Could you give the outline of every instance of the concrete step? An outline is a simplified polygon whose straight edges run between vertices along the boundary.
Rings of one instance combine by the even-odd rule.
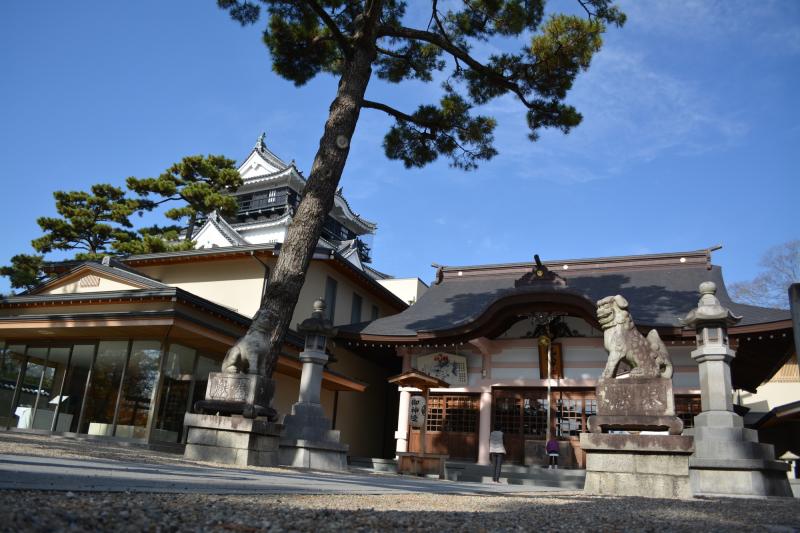
[[[585,470],[577,469],[550,469],[540,466],[529,466],[510,464],[502,465],[500,482],[511,485],[525,485],[533,487],[541,487],[561,489],[582,489],[585,481]],[[446,465],[446,478],[453,481],[484,483],[492,483],[492,477],[493,471],[491,466],[457,461],[448,461]],[[368,473],[381,472],[397,473],[397,464],[394,459],[359,457],[349,457],[349,466],[352,471]]]

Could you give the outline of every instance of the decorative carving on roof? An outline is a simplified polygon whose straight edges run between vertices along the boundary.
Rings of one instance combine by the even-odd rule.
[[[566,286],[566,281],[551,270],[541,261],[539,255],[534,254],[535,263],[531,271],[525,274],[515,282],[515,287],[522,287],[537,284],[551,284],[561,286]]]

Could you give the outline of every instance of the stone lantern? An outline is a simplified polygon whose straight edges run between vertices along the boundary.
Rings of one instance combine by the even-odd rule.
[[[685,431],[694,435],[695,451],[689,462],[692,492],[697,495],[760,496],[792,496],[786,475],[787,464],[775,460],[773,445],[759,443],[757,430],[745,428],[742,417],[733,411],[731,374],[730,365],[736,354],[729,346],[727,328],[742,320],[721,304],[716,296],[716,285],[712,282],[702,282],[699,287],[701,297],[697,308],[691,311],[682,321],[685,327],[695,328],[697,347],[690,355],[699,364],[702,412],[694,418],[694,428]]]
[[[697,308],[690,311],[683,320],[684,326],[695,329],[697,348],[690,355],[698,364],[701,390],[702,414],[695,418],[695,425],[709,425],[719,427],[742,427],[741,417],[733,412],[730,364],[736,354],[729,346],[727,328],[739,322],[741,317],[736,316],[728,309],[722,306],[716,296],[716,285],[712,282],[702,282],[699,287],[701,297]]]
[[[298,325],[298,331],[305,336],[304,350],[300,354],[300,359],[303,364],[298,403],[320,406],[320,395],[323,369],[329,358],[326,351],[328,337],[335,335],[337,331],[325,316],[326,305],[323,299],[317,299],[313,305],[312,316]]]
[[[298,331],[305,336],[304,349],[299,355],[302,367],[298,400],[292,407],[291,414],[286,415],[283,422],[284,428],[280,443],[280,463],[293,466],[334,471],[346,469],[346,457],[348,446],[341,443],[339,431],[331,429],[332,423],[325,415],[320,399],[324,367],[329,358],[325,350],[327,345],[328,338],[336,334],[337,330],[325,316],[325,302],[321,298],[314,301],[312,316],[298,325]]]

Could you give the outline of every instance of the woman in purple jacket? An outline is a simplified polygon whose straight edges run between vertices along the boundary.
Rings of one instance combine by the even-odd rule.
[[[548,469],[558,469],[559,446],[559,442],[555,437],[551,437],[546,444],[546,451],[549,458],[549,462]]]

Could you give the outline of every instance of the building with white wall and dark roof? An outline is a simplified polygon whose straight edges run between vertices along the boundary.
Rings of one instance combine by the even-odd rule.
[[[694,333],[683,329],[678,319],[696,306],[700,282],[715,281],[720,301],[744,319],[731,329],[733,386],[746,398],[781,371],[781,379],[798,379],[790,312],[737,304],[727,294],[720,267],[712,264],[710,250],[631,256],[439,268],[430,288],[417,278],[397,279],[372,267],[369,250],[378,225],[356,214],[339,190],[312,260],[291,324],[298,324],[310,315],[315,298],[324,297],[329,318],[338,329],[322,379],[322,406],[354,457],[393,458],[397,452],[420,450],[420,431],[409,426],[408,405],[414,390],[389,385],[387,378],[415,368],[447,382],[450,388],[432,390],[426,412],[426,449],[462,462],[488,464],[488,433],[496,424],[504,433],[509,462],[534,466],[544,463],[544,440],[549,433],[561,440],[563,466],[582,468],[584,460],[578,437],[596,406],[594,388],[607,357],[595,311],[596,300],[620,293],[628,302],[633,320],[643,333],[656,328],[669,350],[675,369],[676,410],[688,428],[700,407],[697,367],[688,354],[694,347]],[[230,218],[212,214],[194,234],[195,250],[119,257],[98,262],[64,262],[49,265],[54,277],[28,293],[0,298],[0,425],[14,430],[100,436],[180,449],[183,436],[183,417],[204,394],[209,371],[218,371],[225,352],[249,328],[306,182],[301,172],[268,150],[262,135],[239,168],[245,184],[237,192],[239,212]],[[277,384],[273,407],[284,416],[298,397],[302,338],[290,331],[274,374]],[[539,342],[543,334],[550,338],[549,366],[547,346]]]
[[[695,345],[694,332],[684,329],[679,319],[696,306],[700,282],[715,281],[721,303],[745,318],[729,331],[736,354],[732,367],[734,388],[753,392],[789,360],[795,351],[790,312],[734,303],[727,294],[720,267],[711,263],[711,249],[661,254],[492,265],[439,267],[435,282],[415,304],[402,312],[368,323],[340,327],[339,335],[352,350],[375,351],[403,360],[403,371],[416,368],[448,382],[450,388],[430,391],[426,429],[426,449],[458,460],[489,464],[489,433],[494,426],[503,430],[510,462],[535,466],[545,464],[544,444],[548,433],[561,440],[561,456],[568,466],[582,467],[585,459],[577,438],[596,408],[595,386],[608,357],[596,316],[596,301],[606,296],[620,294],[627,300],[632,319],[643,333],[655,328],[667,346],[673,364],[677,414],[688,428],[701,408],[697,365],[689,356]],[[420,450],[420,431],[409,426],[407,409],[413,390],[398,389],[400,407],[395,436],[397,452]],[[540,342],[542,334],[551,339],[549,377],[547,344]]]

